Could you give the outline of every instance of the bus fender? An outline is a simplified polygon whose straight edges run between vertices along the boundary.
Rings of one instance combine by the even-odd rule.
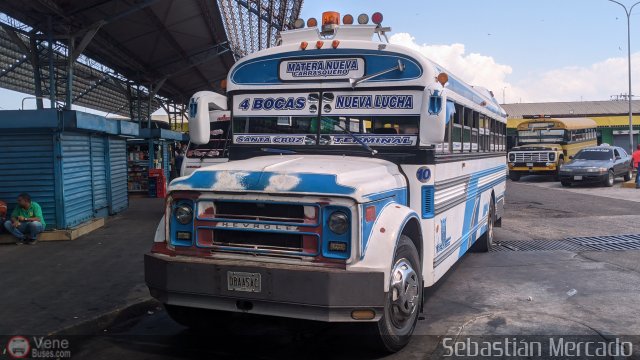
[[[419,222],[419,218],[415,211],[405,206],[396,203],[392,203],[385,207],[376,219],[368,239],[363,239],[366,243],[360,255],[360,260],[347,268],[351,271],[383,272],[384,276],[384,290],[386,293],[389,289],[389,277],[396,248],[398,242],[405,226],[410,220],[415,219]],[[421,238],[411,240],[422,242]]]
[[[154,243],[161,243],[166,241],[165,226],[165,216],[163,216],[159,222],[155,232],[154,239]]]

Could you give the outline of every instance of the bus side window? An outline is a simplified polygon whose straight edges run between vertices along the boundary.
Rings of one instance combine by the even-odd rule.
[[[465,107],[464,122],[464,135],[463,142],[464,140],[463,151],[466,152],[471,152],[473,147],[472,145],[473,141],[473,136],[472,132],[473,126],[473,110]]]
[[[473,113],[472,138],[472,152],[476,152],[480,151],[480,140],[479,127],[480,127],[479,123],[480,115],[478,112],[474,111]]]
[[[489,151],[496,151],[496,143],[497,139],[496,132],[496,120],[492,118],[491,118],[489,127],[490,133],[490,138],[489,143],[490,141],[489,147]]]
[[[463,107],[457,104],[455,106],[456,111],[454,117],[453,126],[451,130],[452,148],[452,152],[462,152],[462,129],[463,131],[462,125],[463,111]]]
[[[447,117],[445,129],[445,135],[442,144],[436,147],[437,151],[446,153],[450,153],[452,148],[452,142],[451,133],[453,128],[454,118],[456,110],[455,103],[452,101],[447,101],[446,114]]]
[[[501,124],[502,128],[502,144],[501,151],[506,151],[507,143],[506,145],[507,139],[507,126],[506,122]]]

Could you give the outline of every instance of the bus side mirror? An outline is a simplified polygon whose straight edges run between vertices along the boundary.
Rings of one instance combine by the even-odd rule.
[[[192,143],[200,145],[209,143],[210,139],[210,117],[209,110],[227,110],[227,97],[220,94],[208,91],[201,91],[194,94],[191,98],[189,104],[189,132],[190,140]]]

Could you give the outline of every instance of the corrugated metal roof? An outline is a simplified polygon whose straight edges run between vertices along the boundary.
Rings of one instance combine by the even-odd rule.
[[[553,117],[571,117],[578,116],[589,117],[601,115],[604,116],[621,115],[628,114],[628,101],[585,101],[583,102],[562,102],[530,103],[505,104],[501,106],[507,111],[509,119],[521,119],[525,116],[544,115],[549,115]],[[632,104],[632,109],[633,113],[640,113],[640,100],[634,100]]]
[[[622,115],[624,116],[595,116],[589,118],[595,121],[598,127],[628,127],[628,116]],[[521,119],[509,118],[507,123],[507,127],[513,129],[517,128],[518,125],[527,120],[525,119]],[[633,125],[640,125],[640,115],[633,115]]]

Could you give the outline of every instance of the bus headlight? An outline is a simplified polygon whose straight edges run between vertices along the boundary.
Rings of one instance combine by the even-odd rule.
[[[549,153],[549,156],[548,157],[550,162],[554,162],[556,159],[556,153]]]
[[[332,213],[328,220],[328,226],[331,231],[338,235],[342,235],[342,234],[346,233],[349,228],[348,216],[343,212],[337,211]]]
[[[190,224],[193,219],[193,209],[191,206],[187,205],[180,205],[174,210],[174,215],[179,224],[185,225]]]
[[[515,162],[515,154],[511,153],[508,156],[509,161],[511,162]]]

